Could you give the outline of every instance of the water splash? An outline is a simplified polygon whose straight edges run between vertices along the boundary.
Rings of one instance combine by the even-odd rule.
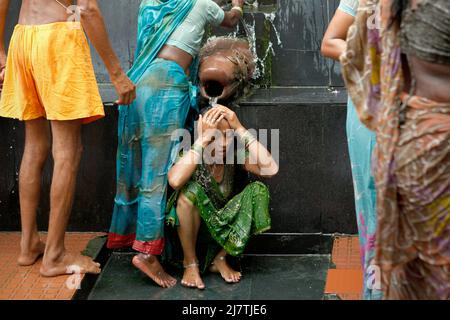
[[[257,52],[256,47],[256,33],[255,31],[256,21],[255,17],[253,13],[249,13],[252,18],[252,22],[250,25],[246,20],[242,19],[241,20],[242,24],[244,27],[250,46],[251,51],[253,55],[255,58],[254,62],[255,64],[255,70],[252,77],[255,80],[259,78],[263,73],[261,73],[260,63]]]
[[[238,37],[240,33],[240,26],[238,23],[235,30],[231,35],[233,37]],[[241,21],[243,20],[241,17]]]
[[[270,53],[273,55],[271,56],[275,56],[275,52],[273,48],[273,44],[274,43],[270,42],[269,43],[263,58],[262,59],[258,59],[261,67],[261,74],[265,74],[265,63]]]
[[[283,47],[281,39],[280,33],[276,27],[274,23],[275,17],[276,19],[276,13],[274,12],[270,12],[272,13],[264,13],[265,18],[271,25],[275,34],[277,39],[277,43],[281,48]]]
[[[209,105],[212,107],[216,107],[218,101],[218,97],[210,97],[209,100]]]
[[[253,10],[255,10],[259,8],[259,4],[257,0],[246,0],[245,3],[248,6],[252,7]]]
[[[241,23],[245,32],[252,53],[255,58],[254,62],[255,69],[251,79],[256,80],[264,76],[266,67],[265,65],[269,55],[275,56],[274,43],[270,39],[270,35],[268,35],[269,38],[266,49],[262,57],[259,57],[257,52],[256,23],[255,13],[260,13],[260,6],[257,0],[246,0],[245,2],[246,6],[250,7],[245,16],[248,19],[241,18]],[[276,37],[276,45],[282,48],[283,46],[280,33],[275,24],[276,14],[276,10],[271,12],[262,12],[266,21],[268,21]],[[237,37],[240,33],[240,27],[238,24],[237,28],[228,36]]]
[[[272,13],[264,13],[265,20],[269,22],[274,32],[277,39],[277,44],[282,47],[282,43],[280,33],[275,25],[274,21],[276,17],[276,13],[274,12],[270,12]]]
[[[328,87],[328,91],[332,94],[337,95],[341,92],[335,88],[331,87],[329,89]]]

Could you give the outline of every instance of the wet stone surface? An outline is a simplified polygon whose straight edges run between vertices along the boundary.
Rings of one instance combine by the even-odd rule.
[[[304,299],[318,300],[322,299],[326,278],[327,271],[330,261],[330,255],[271,256],[247,256],[242,259],[243,278],[239,284],[226,284],[217,274],[207,273],[203,278],[207,288],[203,291],[185,288],[180,285],[181,270],[169,270],[179,279],[175,288],[165,289],[158,288],[149,278],[131,265],[132,253],[113,253],[92,291],[89,297],[90,300],[105,299],[169,300],[211,300],[222,299],[226,300],[259,299],[276,300],[281,299],[300,300]]]

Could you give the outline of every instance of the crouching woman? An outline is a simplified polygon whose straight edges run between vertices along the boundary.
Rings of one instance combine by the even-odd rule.
[[[207,270],[219,273],[226,282],[235,283],[240,281],[241,273],[232,269],[226,260],[226,255],[237,256],[242,254],[250,237],[270,229],[271,223],[269,212],[269,190],[262,182],[252,182],[236,195],[234,188],[234,171],[236,162],[236,156],[231,164],[225,161],[234,144],[234,137],[238,137],[243,147],[243,169],[260,177],[271,177],[278,173],[278,166],[267,149],[245,129],[233,111],[219,104],[213,108],[203,112],[198,121],[198,138],[188,152],[184,152],[168,173],[168,182],[176,191],[169,201],[168,210],[168,220],[177,226],[177,230],[183,252],[184,275],[181,284],[187,287],[202,289],[206,288],[200,274]],[[197,250],[197,240],[202,243],[205,249],[199,257]]]

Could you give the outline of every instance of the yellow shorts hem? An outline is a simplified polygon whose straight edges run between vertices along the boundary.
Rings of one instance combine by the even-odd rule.
[[[49,121],[65,121],[82,120],[82,124],[88,124],[105,117],[104,111],[100,112],[94,112],[87,114],[82,114],[71,116],[56,116],[41,114],[34,114],[32,115],[28,114],[25,116],[21,116],[6,114],[1,114],[0,112],[0,117],[14,119],[21,121],[28,121],[35,120],[40,118],[44,118]]]
[[[82,124],[88,124],[105,117],[105,113],[93,113],[95,114],[86,115],[72,116],[74,117],[68,116],[70,117],[60,117],[50,116],[46,116],[46,119],[50,121],[65,121],[82,120]]]

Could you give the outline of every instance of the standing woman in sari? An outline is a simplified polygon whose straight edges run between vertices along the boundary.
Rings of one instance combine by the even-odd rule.
[[[357,220],[362,266],[364,271],[364,288],[363,297],[367,300],[376,300],[381,298],[381,291],[373,287],[371,283],[371,275],[370,266],[373,262],[375,250],[374,244],[376,228],[376,193],[374,179],[372,173],[372,155],[375,145],[376,138],[375,133],[366,128],[359,120],[355,107],[350,97],[347,104],[347,114],[346,127],[349,151],[354,188],[356,216]],[[321,50],[323,55],[338,61],[340,56],[345,51],[346,45],[347,32],[355,20],[359,2],[358,0],[341,0],[340,4],[334,16],[329,25],[324,37]]]
[[[365,125],[376,132],[377,142],[375,153],[374,172],[377,189],[377,205],[378,223],[375,261],[379,268],[383,292],[386,299],[432,299],[450,300],[450,86],[450,0],[362,0],[355,24],[349,32],[347,52],[341,57],[345,79],[359,116]]]
[[[133,265],[142,271],[161,287],[173,287],[177,281],[164,271],[157,257],[164,249],[164,229],[167,181],[167,174],[177,154],[177,142],[171,139],[172,132],[184,127],[190,106],[195,107],[197,88],[193,85],[196,75],[196,65],[194,61],[198,53],[207,23],[217,26],[233,27],[237,25],[243,13],[243,0],[233,0],[233,8],[225,13],[213,0],[143,0],[139,8],[137,45],[134,63],[128,74],[137,87],[137,98],[131,106],[119,106],[117,169],[117,188],[114,210],[108,240],[108,248],[130,247],[139,252],[132,260]]]

